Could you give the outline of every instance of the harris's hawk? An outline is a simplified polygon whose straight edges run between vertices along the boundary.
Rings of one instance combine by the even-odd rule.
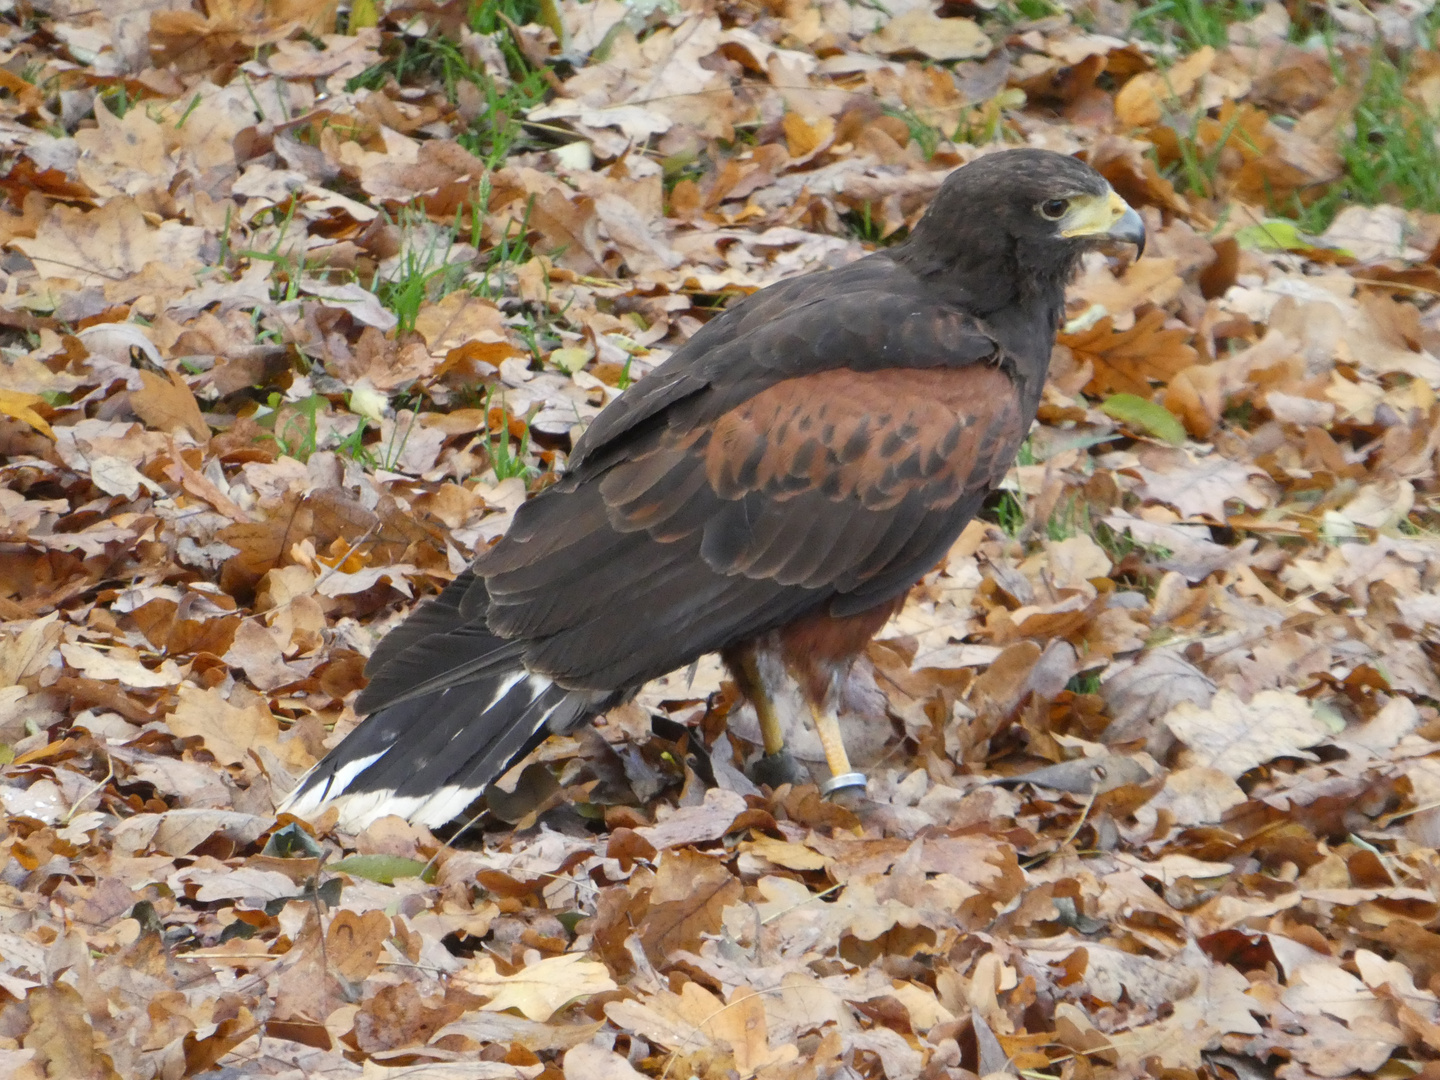
[[[837,718],[838,681],[921,576],[940,560],[1013,460],[1036,411],[1069,280],[1085,250],[1110,239],[1144,245],[1143,222],[1094,170],[1076,159],[1033,148],[988,154],[950,174],[906,242],[841,267],[780,282],[730,307],[602,412],[576,444],[564,477],[520,508],[506,536],[377,645],[356,708],[368,717],[303,779],[286,807],[302,817],[337,802],[343,827],[357,829],[388,813],[433,826],[455,817],[517,758],[542,741],[628,699],[646,682],[718,650],[757,711],[767,757],[783,756],[783,736],[763,671],[782,662],[807,696],[832,775],[828,790],[864,782],[849,765]]]

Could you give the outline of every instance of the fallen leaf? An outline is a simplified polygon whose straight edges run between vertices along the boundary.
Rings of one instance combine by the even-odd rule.
[[[34,1051],[33,1062],[45,1076],[78,1080],[118,1080],[118,1075],[109,1056],[99,1050],[83,999],[74,987],[62,983],[52,986],[36,986],[25,995],[25,1004],[29,1013],[30,1027],[23,1037],[24,1048]]]
[[[383,911],[372,910],[360,915],[347,909],[341,909],[332,920],[325,936],[327,962],[336,974],[351,983],[360,983],[372,972],[386,942],[391,936],[391,920]]]
[[[1185,431],[1177,418],[1165,407],[1132,394],[1116,394],[1105,399],[1100,406],[1102,412],[1141,432],[1156,437],[1177,447],[1185,442]]]
[[[1117,119],[1127,127],[1145,127],[1157,123],[1168,108],[1178,108],[1215,63],[1216,51],[1208,46],[1204,46],[1167,70],[1155,72],[1144,72],[1131,78],[1115,95],[1115,110]]]
[[[1072,350],[1078,359],[1094,364],[1094,373],[1085,390],[1098,394],[1127,393],[1148,400],[1153,392],[1153,383],[1166,383],[1180,372],[1196,363],[1199,355],[1189,341],[1191,334],[1186,330],[1166,326],[1167,318],[1163,309],[1153,309],[1139,317],[1129,329],[1116,331],[1112,316],[1106,315],[1088,329],[1059,335],[1056,341]]]
[[[699,947],[701,936],[719,929],[724,909],[737,900],[743,891],[742,885],[721,860],[682,848],[664,852],[657,867],[655,883],[650,895],[650,908],[638,930],[648,954],[658,960],[679,950]]]
[[[138,373],[144,385],[143,389],[130,392],[130,403],[136,414],[150,426],[172,434],[186,431],[199,443],[206,443],[210,437],[210,429],[192,392],[181,377],[171,371],[167,379],[153,372],[143,370]]]
[[[735,818],[747,808],[745,798],[734,792],[712,787],[705,792],[703,803],[698,806],[678,808],[656,825],[638,828],[636,832],[643,837],[657,850],[684,846],[716,840],[725,835]],[[708,860],[700,865],[711,866]]]
[[[1235,462],[1216,454],[1200,458],[1179,450],[1143,454],[1136,470],[1143,482],[1137,491],[1143,499],[1167,503],[1187,518],[1206,517],[1222,523],[1227,520],[1226,503],[1233,499],[1253,508],[1265,508],[1271,500],[1251,479],[1260,471],[1255,467]]]
[[[452,976],[454,982],[468,991],[491,999],[481,1008],[487,1011],[501,1011],[513,1008],[528,1019],[545,1022],[572,1001],[617,989],[605,965],[585,958],[584,954],[575,953],[541,959],[508,976],[500,975],[493,960],[488,957],[480,957]]]
[[[243,706],[231,705],[217,689],[203,690],[186,684],[179,687],[177,706],[164,722],[179,737],[198,737],[221,764],[237,765],[247,760],[251,750],[262,747],[277,753],[294,768],[303,769],[313,763],[313,759],[298,740],[290,739],[282,743],[279,739],[279,726],[263,699],[256,697]]]
[[[643,1080],[643,1076],[627,1060],[616,1053],[591,1043],[583,1043],[567,1051],[563,1060],[563,1071],[565,1080]]]
[[[1147,804],[1149,809],[1170,811],[1175,821],[1192,825],[1202,825],[1222,822],[1229,811],[1244,804],[1249,797],[1229,776],[1217,769],[1206,767],[1191,767],[1174,770],[1166,777],[1164,787]]]
[[[32,239],[15,239],[11,243],[31,258],[42,277],[77,281],[81,287],[97,286],[121,280],[142,270],[148,262],[158,262],[179,270],[191,270],[203,264],[202,253],[207,242],[205,229],[168,220],[154,228],[147,222],[139,206],[126,195],[107,199],[97,210],[87,212],[61,204],[53,206]]]
[[[167,659],[152,669],[143,665],[133,650],[117,647],[103,651],[83,644],[69,643],[60,646],[60,651],[67,664],[83,672],[87,678],[114,681],[136,689],[179,685],[185,674],[173,660]]]
[[[331,870],[387,885],[398,879],[423,876],[431,864],[425,861],[394,855],[373,854],[369,855],[354,855],[330,864]],[[433,872],[428,879],[433,879]]]
[[[993,48],[991,41],[975,22],[967,18],[938,18],[927,10],[912,10],[889,21],[873,38],[873,46],[878,51],[891,54],[916,52],[936,61],[966,60],[987,56]]]
[[[1184,701],[1165,714],[1163,722],[1188,749],[1191,763],[1218,771],[1234,779],[1258,765],[1282,756],[1316,760],[1307,749],[1325,740],[1331,732],[1315,718],[1310,703],[1296,694],[1271,690],[1256,694],[1247,704],[1227,688],[1218,691],[1207,708]]]
[[[16,390],[0,388],[0,415],[7,415],[26,423],[36,430],[53,439],[55,435],[47,421],[35,410],[35,406],[43,404],[45,399],[38,395]]]

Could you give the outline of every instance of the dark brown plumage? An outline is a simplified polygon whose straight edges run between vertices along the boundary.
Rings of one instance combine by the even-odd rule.
[[[1144,241],[1138,218],[1093,170],[1076,160],[1036,149],[990,154],[950,175],[907,242],[844,267],[781,282],[733,306],[603,412],[575,446],[567,475],[520,510],[510,531],[464,574],[379,643],[357,709],[372,714],[300,783],[289,808],[303,814],[340,798],[344,823],[355,828],[386,812],[436,825],[457,814],[518,756],[539,741],[625,699],[646,681],[719,650],[757,706],[769,755],[782,751],[762,671],[767,655],[787,662],[807,693],[833,770],[851,782],[831,699],[835,681],[923,574],[940,559],[1010,464],[1034,417],[1068,281],[1081,254],[1098,240]]]

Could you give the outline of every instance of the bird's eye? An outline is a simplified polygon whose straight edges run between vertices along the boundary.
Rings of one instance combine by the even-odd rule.
[[[1041,215],[1050,220],[1056,220],[1063,216],[1069,208],[1069,201],[1063,198],[1049,199],[1041,204],[1039,208]]]

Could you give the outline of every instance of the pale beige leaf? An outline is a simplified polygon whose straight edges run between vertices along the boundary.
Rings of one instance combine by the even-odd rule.
[[[201,253],[207,242],[205,229],[168,220],[156,227],[149,224],[138,205],[127,196],[118,196],[105,201],[97,210],[85,212],[63,204],[54,205],[33,239],[18,239],[11,242],[31,258],[42,277],[76,280],[83,286],[98,286],[123,279],[140,271],[148,262],[159,262],[176,269],[198,268],[202,263]]]
[[[314,762],[298,739],[279,740],[279,725],[262,698],[257,697],[244,706],[231,705],[217,689],[203,690],[187,684],[179,687],[179,705],[165,720],[171,731],[182,737],[200,736],[204,745],[221,764],[232,765],[246,761],[251,750],[262,747],[275,752],[292,768],[305,768]]]
[[[165,151],[165,132],[145,108],[130,108],[121,119],[110,112],[102,98],[95,102],[96,128],[78,130],[73,138],[81,151],[78,169],[79,177],[98,194],[103,196],[132,195],[167,186],[175,172],[175,166]]]
[[[1364,1017],[1383,1020],[1387,1012],[1386,1007],[1362,981],[1340,967],[1337,962],[1321,962],[1303,965],[1290,975],[1283,999],[1285,1006],[1298,1014],[1325,1014],[1349,1023]],[[1371,975],[1383,981],[1384,971],[1374,970]]]
[[[529,1019],[544,1022],[567,1004],[578,999],[617,989],[605,965],[585,958],[584,954],[574,953],[542,959],[511,976],[499,975],[492,959],[481,956],[453,977],[455,983],[465,990],[491,999],[481,1008],[488,1011],[501,1011],[513,1008]]]
[[[1226,503],[1232,499],[1257,510],[1269,505],[1270,498],[1251,478],[1262,471],[1256,466],[1237,463],[1217,454],[1197,458],[1183,450],[1167,450],[1156,448],[1141,454],[1141,464],[1136,470],[1143,481],[1137,492],[1143,499],[1170,504],[1185,518],[1205,516],[1220,523],[1227,520]]]
[[[744,797],[735,792],[719,788],[710,788],[706,793],[702,805],[676,809],[654,826],[645,826],[635,830],[658,850],[700,843],[717,839],[725,834],[736,817],[748,808]]]
[[[59,623],[59,612],[54,612],[21,625],[15,633],[16,623],[10,623],[5,629],[11,631],[0,637],[0,686],[14,686],[21,678],[35,674],[45,665],[65,630],[65,624]]]
[[[927,10],[914,10],[891,20],[874,37],[871,43],[878,51],[890,54],[905,53],[919,53],[933,60],[964,60],[987,56],[993,47],[990,40],[974,21],[966,18],[939,18]]]
[[[1151,808],[1168,810],[1176,822],[1188,826],[1222,822],[1227,811],[1246,803],[1247,795],[1230,777],[1216,769],[1201,766],[1176,770],[1167,776],[1164,788],[1148,803]]]
[[[643,1074],[639,1073],[625,1058],[614,1052],[592,1043],[583,1043],[569,1050],[564,1056],[563,1071],[565,1080],[644,1080]]]
[[[66,643],[59,648],[67,664],[83,673],[86,677],[104,681],[114,681],[135,689],[163,687],[177,685],[185,674],[173,660],[166,659],[154,668],[145,667],[134,650],[119,646],[103,650],[79,643]]]
[[[1296,694],[1277,691],[1262,691],[1246,703],[1228,689],[1221,689],[1206,709],[1188,702],[1179,704],[1166,715],[1163,722],[1189,749],[1189,763],[1214,769],[1233,779],[1258,765],[1284,755],[1314,760],[1306,750],[1330,737],[1328,729],[1314,717],[1309,701]]]

